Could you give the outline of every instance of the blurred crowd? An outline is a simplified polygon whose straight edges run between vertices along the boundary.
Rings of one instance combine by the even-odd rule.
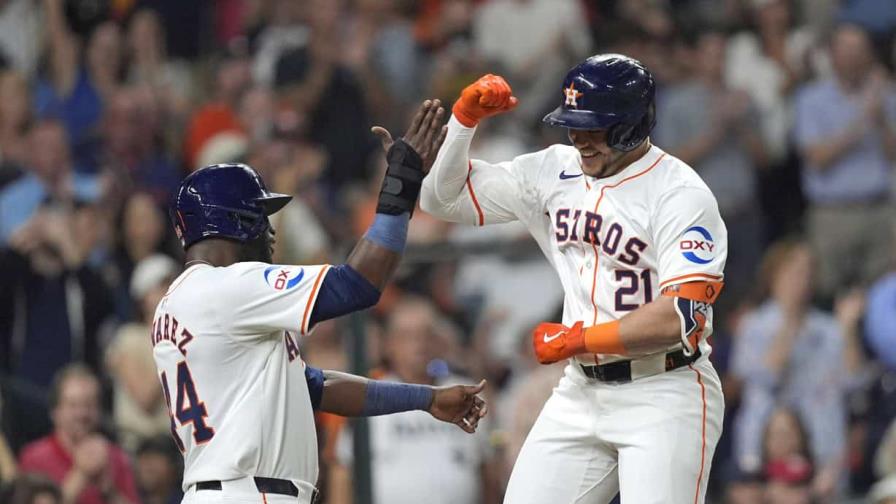
[[[712,359],[723,378],[727,406],[725,429],[710,475],[710,502],[791,504],[849,502],[896,503],[896,212],[894,208],[896,145],[896,3],[891,0],[19,0],[0,0],[0,485],[0,502],[19,504],[179,503],[181,464],[153,363],[147,325],[156,304],[181,269],[182,252],[166,216],[167,201],[182,176],[208,163],[242,161],[258,169],[272,190],[297,196],[272,219],[278,235],[275,262],[336,264],[372,221],[385,159],[371,125],[401,134],[411,111],[425,97],[451,104],[462,88],[486,72],[505,76],[522,102],[515,112],[481,123],[472,148],[476,158],[497,162],[565,140],[564,132],[541,127],[540,117],[558,104],[564,71],[591,53],[620,52],[645,62],[658,79],[656,144],[693,166],[717,196],[730,236],[725,292],[717,305]],[[416,412],[370,419],[371,486],[375,503],[498,503],[517,452],[563,366],[538,366],[530,354],[528,332],[539,320],[558,320],[562,293],[556,275],[520,226],[504,225],[486,230],[446,224],[418,211],[411,222],[408,254],[398,279],[361,323],[370,376],[410,382],[445,383],[488,378],[489,421],[475,437]],[[352,503],[353,432],[341,417],[318,415],[323,503]],[[320,368],[350,370],[351,324],[340,320],[323,322],[303,344],[304,359]]]

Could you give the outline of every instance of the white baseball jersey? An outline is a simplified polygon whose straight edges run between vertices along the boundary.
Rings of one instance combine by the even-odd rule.
[[[727,252],[727,234],[712,193],[689,166],[654,146],[642,157],[611,177],[596,179],[582,174],[579,152],[572,146],[558,145],[496,165],[468,159],[468,148],[475,129],[464,127],[452,117],[446,139],[421,193],[422,209],[444,219],[477,225],[520,220],[529,230],[559,275],[565,292],[563,323],[569,325],[581,320],[587,326],[615,320],[658,297],[663,287],[696,280],[721,281]],[[624,502],[703,502],[713,452],[721,432],[724,405],[719,378],[706,356],[711,351],[705,340],[700,343],[703,356],[690,365],[664,372],[665,357],[662,352],[633,361],[631,368],[656,370],[622,385],[588,379],[578,364],[606,363],[629,357],[613,355],[579,355],[565,368],[565,374],[540,413],[519,454],[505,493],[505,504],[540,504],[546,502],[606,504],[620,491]],[[704,336],[711,332],[709,312]]]
[[[423,210],[450,221],[479,225],[519,220],[526,226],[556,270],[565,291],[563,322],[566,326],[582,320],[588,326],[617,319],[656,298],[663,287],[694,280],[721,281],[727,252],[727,232],[713,195],[696,173],[687,165],[654,145],[643,157],[611,177],[597,179],[583,175],[578,151],[573,146],[557,145],[495,165],[476,160],[467,161],[469,144],[476,128],[465,128],[452,117],[447,137],[430,175],[425,179],[421,199]],[[577,357],[585,363],[607,363],[624,357],[601,355]],[[708,321],[705,336],[712,332]]]
[[[298,338],[309,331],[309,319],[321,282],[330,266],[286,266],[244,261],[224,268],[199,263],[187,269],[172,284],[156,310],[152,326],[153,353],[171,415],[172,431],[185,459],[183,486],[185,491],[198,481],[231,480],[253,476],[286,479],[306,488],[316,482],[318,474],[316,433],[303,362],[299,355]]]

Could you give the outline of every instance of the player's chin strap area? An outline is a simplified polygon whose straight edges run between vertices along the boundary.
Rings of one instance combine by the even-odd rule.
[[[674,308],[680,319],[682,350],[685,356],[692,356],[699,348],[699,344],[709,326],[709,332],[706,336],[712,331],[712,305],[718,297],[724,285],[724,282],[698,281],[669,286],[662,291],[662,296],[674,297]]]

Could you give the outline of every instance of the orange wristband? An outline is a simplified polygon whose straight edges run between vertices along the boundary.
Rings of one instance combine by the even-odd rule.
[[[625,355],[627,352],[621,340],[619,329],[620,324],[619,320],[600,324],[586,328],[584,332],[584,339],[585,349],[590,353],[614,354]]]

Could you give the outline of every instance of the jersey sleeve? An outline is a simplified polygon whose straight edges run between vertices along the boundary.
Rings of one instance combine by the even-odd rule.
[[[658,259],[657,272],[661,289],[675,284],[703,280],[718,281],[722,280],[727,254],[727,231],[721,218],[715,198],[708,189],[699,187],[686,187],[671,190],[660,198],[652,220],[652,232]]]
[[[469,159],[469,149],[475,129],[465,127],[452,117],[446,139],[430,172],[424,180],[421,192],[421,208],[436,217],[453,222],[477,225],[508,222],[525,218],[532,210],[540,208],[536,178],[542,156],[538,153],[520,156],[511,161],[495,164]]]
[[[283,265],[274,265],[263,263],[242,263],[240,268],[229,281],[230,285],[222,286],[221,292],[223,305],[231,308],[223,311],[222,317],[229,320],[230,331],[237,337],[249,338],[266,336],[274,331],[282,330],[296,332],[303,335],[307,334],[311,325],[311,313],[324,277],[330,269],[329,265],[305,265],[301,266]]]

